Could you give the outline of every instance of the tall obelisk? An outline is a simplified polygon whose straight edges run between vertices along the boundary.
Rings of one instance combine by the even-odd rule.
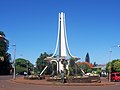
[[[66,57],[67,56],[66,51],[66,41],[65,28],[65,21],[64,23],[65,18],[65,14],[62,12],[60,13],[59,14],[59,26],[60,24],[59,28],[60,26],[59,30],[60,28],[59,32],[60,30],[59,35],[60,33],[59,38],[59,56],[62,57]]]
[[[60,14],[59,12],[59,56],[60,60],[59,58],[59,64],[57,65],[59,65],[58,69],[59,67],[59,72],[64,71],[64,67],[62,63],[64,59],[65,60],[67,56],[67,52],[66,54],[67,50],[67,46],[66,37],[66,30],[65,19],[65,15],[62,11]],[[66,69],[68,69],[68,65],[66,65]]]
[[[61,12],[60,14],[59,12],[58,25],[58,34],[56,46],[55,50],[53,54],[50,58],[52,58],[54,59],[51,59],[51,61],[55,61],[55,58],[52,57],[54,57],[58,49],[59,53],[59,56],[56,61],[58,62],[57,65],[57,71],[59,72],[64,71],[64,67],[62,63],[65,59],[66,61],[67,56],[69,55],[69,57],[73,57],[70,52],[68,45],[66,31],[65,15],[65,14],[66,13]],[[68,69],[68,65],[66,65],[66,69]],[[59,48],[58,46],[59,44]],[[67,54],[68,52],[68,55]]]
[[[58,34],[57,38],[56,47],[54,52],[52,56],[51,57],[47,57],[46,60],[51,60],[51,62],[56,62],[57,66],[57,72],[60,73],[62,72],[60,71],[64,71],[65,67],[64,69],[63,61],[69,62],[66,60],[67,56],[71,57],[75,57],[73,56],[72,55],[70,52],[67,40],[66,29],[65,17],[65,13],[61,12],[60,14],[59,12],[58,25]],[[57,49],[59,52],[59,57],[55,58],[53,57],[56,55]],[[44,67],[46,68],[40,73],[42,74],[48,66]],[[68,71],[68,65],[67,63],[66,68]],[[67,54],[68,52],[68,56]]]

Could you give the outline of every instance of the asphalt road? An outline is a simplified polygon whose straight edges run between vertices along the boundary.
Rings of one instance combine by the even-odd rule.
[[[120,85],[110,86],[53,86],[39,85],[25,84],[18,83],[12,82],[11,83],[9,79],[13,78],[11,77],[13,76],[0,76],[0,90],[120,90]],[[118,83],[120,83],[119,81]]]

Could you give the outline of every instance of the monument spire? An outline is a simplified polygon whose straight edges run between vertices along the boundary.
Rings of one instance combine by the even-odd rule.
[[[72,57],[77,58],[73,56],[72,56],[70,52],[67,40],[66,29],[65,17],[65,13],[61,12],[60,14],[59,12],[58,25],[58,34],[57,38],[56,47],[54,52],[52,56],[51,57],[47,57],[46,60],[51,60],[51,62],[56,62],[57,66],[57,71],[58,73],[65,70],[63,63],[63,61],[69,62],[66,60],[67,54],[68,52],[69,57]],[[56,55],[57,49],[59,52],[59,57],[55,58],[53,57]],[[40,73],[42,74],[48,66],[44,67],[46,68]],[[66,68],[68,71],[68,65],[67,63]]]
[[[66,57],[67,56],[66,51],[66,42],[65,29],[65,22],[64,21],[65,15],[62,11],[60,14],[59,12],[59,19],[60,25],[59,23],[60,27],[59,29],[61,30],[59,30],[60,32],[59,45],[59,56],[62,57]]]
[[[59,12],[58,26],[58,34],[56,46],[55,50],[52,56],[53,57],[54,57],[57,51],[57,49],[60,49],[59,50],[59,57],[66,57],[67,56],[67,52],[69,56],[72,57],[73,57],[70,52],[68,45],[66,32],[66,28],[65,17],[65,13],[61,12],[60,14]],[[58,44],[59,44],[59,48],[58,48]]]

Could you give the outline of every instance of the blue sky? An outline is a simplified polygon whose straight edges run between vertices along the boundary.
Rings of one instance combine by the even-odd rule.
[[[9,51],[12,55],[12,60],[13,58],[13,49],[12,44],[16,44],[17,48],[17,54],[16,58],[22,57],[27,59],[31,61],[33,63],[35,63],[37,58],[39,57],[40,53],[46,52],[48,53],[52,53],[54,52],[57,36],[58,18],[58,14],[59,12],[63,12],[66,14],[66,18],[67,36],[70,50],[72,54],[72,55],[77,56],[81,58],[81,62],[82,60],[83,62],[86,55],[88,51],[89,52],[91,63],[96,62],[99,64],[103,64],[109,61],[109,49],[113,46],[120,44],[120,0],[0,0],[0,31],[2,31],[6,34],[6,38],[9,40],[10,44]],[[112,57],[110,58],[115,59],[120,58],[120,48],[112,48]]]

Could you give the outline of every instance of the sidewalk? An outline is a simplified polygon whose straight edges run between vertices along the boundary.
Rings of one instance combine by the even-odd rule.
[[[18,83],[28,84],[41,85],[49,85],[62,86],[99,86],[112,85],[116,85],[116,83],[114,82],[109,82],[106,80],[104,80],[100,83],[67,83],[53,82],[49,82],[45,80],[32,80],[24,79],[24,77],[20,77],[16,78],[16,80],[12,80],[14,79],[10,80],[10,81]]]

